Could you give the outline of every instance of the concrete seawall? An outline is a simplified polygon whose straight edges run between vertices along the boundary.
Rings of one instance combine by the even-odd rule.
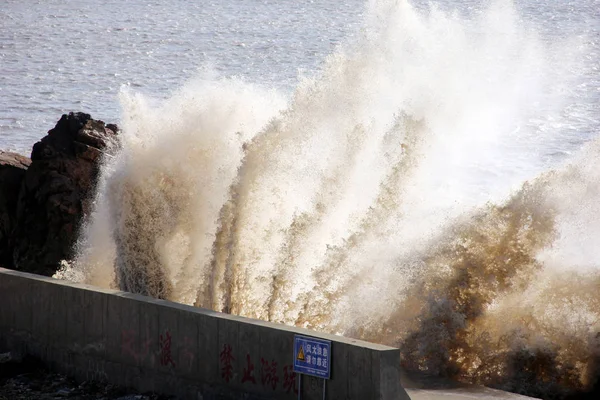
[[[371,399],[392,400],[409,399],[400,384],[399,350],[381,345],[215,312],[123,292],[100,289],[86,285],[70,283],[0,268],[0,351],[8,348],[39,357],[52,368],[83,380],[97,380],[134,388],[142,392],[151,391],[174,395],[183,399],[297,399],[298,379],[293,370],[293,335],[298,334],[331,340],[331,379],[327,382],[326,399]],[[321,379],[303,376],[301,388],[302,399],[322,399],[323,384]]]

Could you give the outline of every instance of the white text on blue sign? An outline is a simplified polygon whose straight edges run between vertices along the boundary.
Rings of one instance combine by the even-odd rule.
[[[331,342],[326,340],[299,335],[295,335],[294,340],[294,371],[300,373],[326,379],[330,379],[331,363]]]

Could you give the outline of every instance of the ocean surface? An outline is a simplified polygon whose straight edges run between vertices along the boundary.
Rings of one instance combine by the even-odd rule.
[[[75,256],[57,277],[120,289],[235,314],[350,336],[400,347],[403,367],[550,399],[591,389],[600,375],[600,5],[599,0],[561,1],[221,1],[76,1],[4,1],[0,6],[0,147],[26,153],[66,111],[82,111],[121,127],[119,151],[104,159],[92,214],[82,227]]]
[[[246,0],[238,1],[167,1],[21,0],[3,0],[0,6],[0,148],[28,154],[34,142],[46,134],[63,112],[83,111],[106,121],[117,122],[121,116],[117,96],[122,87],[129,87],[157,99],[164,99],[203,69],[210,69],[220,76],[236,76],[290,93],[297,84],[299,74],[313,74],[340,43],[349,41],[360,32],[362,18],[366,5],[365,0],[265,1]],[[579,36],[587,46],[584,57],[586,70],[575,87],[567,88],[577,92],[572,101],[573,114],[568,141],[578,143],[598,132],[599,60],[600,4],[598,0],[548,1],[515,1],[520,18],[529,29],[537,29],[544,40],[550,42]],[[411,2],[420,9],[426,10],[432,5],[448,11],[470,16],[484,10],[489,1],[418,1]]]
[[[315,2],[261,1],[103,1],[77,0],[24,1],[2,0],[0,11],[0,147],[27,153],[35,141],[44,136],[63,113],[70,111],[84,111],[99,119],[116,122],[121,115],[117,94],[125,86],[158,99],[164,99],[203,69],[211,69],[220,76],[238,76],[250,82],[254,82],[291,92],[301,70],[311,74],[341,41],[356,33],[365,4],[361,1],[319,1]]]

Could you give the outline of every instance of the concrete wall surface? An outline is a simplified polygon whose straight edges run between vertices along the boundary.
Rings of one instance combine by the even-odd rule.
[[[298,334],[330,340],[332,353],[331,379],[327,381],[326,399],[368,399],[393,400],[408,399],[406,392],[400,385],[399,350],[384,346],[306,330],[229,315],[123,292],[102,289],[0,268],[0,351],[9,349],[38,357],[52,368],[83,380],[97,380],[133,388],[142,392],[152,391],[173,395],[183,399],[297,399],[299,388],[304,400],[323,399],[321,379],[303,376],[300,388],[292,366],[294,334]]]

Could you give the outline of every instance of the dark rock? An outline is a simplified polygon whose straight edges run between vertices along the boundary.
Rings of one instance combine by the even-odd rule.
[[[71,113],[62,117],[55,127],[40,141],[34,145],[31,157],[31,164],[25,174],[19,193],[15,228],[10,241],[15,269],[45,275],[53,275],[58,268],[61,260],[71,258],[79,229],[84,219],[91,210],[101,160],[104,154],[114,149],[116,144],[116,125],[106,125],[101,121],[91,119],[90,115],[81,113]]]
[[[43,368],[42,364],[39,359],[28,356],[23,357],[15,356],[15,354],[9,352],[2,355],[2,359],[0,362],[0,381],[10,378],[17,377],[20,375]]]
[[[57,396],[62,397],[69,397],[73,391],[72,389],[66,388],[61,388],[63,389],[59,389],[56,393]]]
[[[13,263],[12,260],[12,252],[9,247],[9,239],[16,225],[16,217],[17,203],[19,192],[25,173],[31,162],[30,159],[18,154],[5,152],[0,151],[0,266],[11,268]]]

